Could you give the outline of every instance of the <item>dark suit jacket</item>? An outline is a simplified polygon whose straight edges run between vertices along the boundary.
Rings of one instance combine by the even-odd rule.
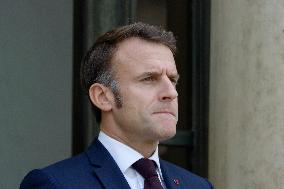
[[[33,170],[25,177],[20,186],[20,189],[100,189],[104,188],[109,189],[131,189],[116,163],[109,153],[99,141],[96,139],[86,152],[74,157],[57,163],[42,169]],[[167,189],[213,189],[213,186],[206,180],[183,169],[160,159],[160,163],[164,181],[166,185]]]

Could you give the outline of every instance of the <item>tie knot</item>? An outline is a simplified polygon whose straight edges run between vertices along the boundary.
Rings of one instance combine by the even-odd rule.
[[[147,178],[158,176],[156,170],[155,162],[149,159],[145,158],[141,158],[132,165],[133,168],[146,179],[149,179]]]

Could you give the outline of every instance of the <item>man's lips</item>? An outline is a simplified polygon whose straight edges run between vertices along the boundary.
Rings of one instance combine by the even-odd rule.
[[[163,115],[168,115],[175,118],[176,119],[177,119],[175,113],[174,113],[170,111],[159,111],[152,113],[155,115],[160,115],[158,114],[162,115],[165,114]]]

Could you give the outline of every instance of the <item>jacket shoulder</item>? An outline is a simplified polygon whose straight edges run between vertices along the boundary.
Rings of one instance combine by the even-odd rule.
[[[83,188],[89,188],[87,187],[81,187],[83,186],[87,186],[95,184],[99,187],[98,181],[94,179],[90,179],[90,177],[93,177],[93,173],[92,168],[89,163],[87,156],[83,153],[79,155],[71,158],[69,158],[61,161],[41,169],[36,169],[28,173],[23,180],[20,186],[20,189],[56,189]],[[81,186],[77,186],[79,182]],[[95,183],[89,183],[93,181]]]
[[[55,180],[47,174],[44,173],[44,171],[37,169],[35,169],[27,174],[22,182],[20,186],[20,189],[33,189],[31,188],[38,189],[56,189],[60,188]]]

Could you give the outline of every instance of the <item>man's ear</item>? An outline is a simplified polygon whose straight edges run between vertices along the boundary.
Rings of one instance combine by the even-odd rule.
[[[112,109],[112,105],[110,95],[107,93],[109,93],[109,89],[103,85],[98,83],[94,83],[89,89],[89,95],[90,99],[95,106],[96,106],[103,111],[109,111]]]

